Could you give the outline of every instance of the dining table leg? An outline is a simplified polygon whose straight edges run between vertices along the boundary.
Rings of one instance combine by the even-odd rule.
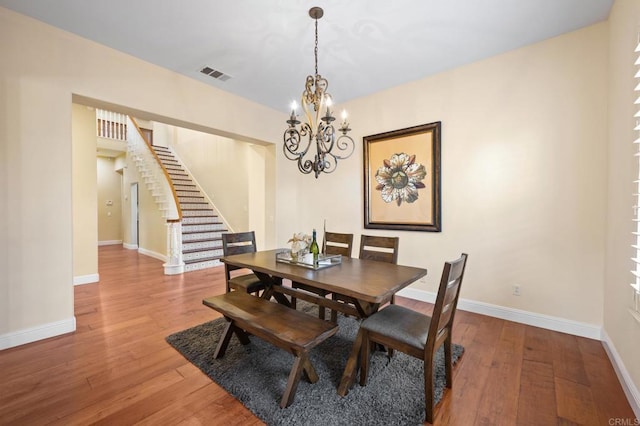
[[[363,338],[363,332],[359,330],[351,352],[347,361],[345,369],[338,387],[337,392],[340,396],[346,396],[354,382],[359,368],[360,354]]]
[[[268,300],[274,297],[278,303],[282,304],[288,307],[292,307],[291,302],[283,294],[274,291],[274,286],[282,285],[282,278],[272,276],[268,274],[260,272],[254,271],[254,273],[260,280],[265,286],[265,290],[261,297]]]

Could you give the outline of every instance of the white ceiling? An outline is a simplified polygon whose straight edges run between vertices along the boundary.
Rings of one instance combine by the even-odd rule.
[[[307,13],[312,5],[324,8],[324,16],[319,22],[319,73],[329,80],[329,91],[337,104],[581,28],[607,19],[613,0],[243,0],[93,0],[0,0],[0,5],[187,76],[285,112],[292,100],[300,98],[306,76],[313,73],[314,23]],[[221,82],[199,72],[206,65],[232,76],[227,82]]]

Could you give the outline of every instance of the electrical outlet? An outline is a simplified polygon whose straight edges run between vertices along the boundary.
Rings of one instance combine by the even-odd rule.
[[[518,296],[522,295],[521,294],[521,289],[519,285],[514,285],[513,288],[513,295]]]

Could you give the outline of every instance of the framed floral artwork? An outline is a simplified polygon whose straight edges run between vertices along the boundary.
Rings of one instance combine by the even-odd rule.
[[[364,228],[437,232],[441,231],[440,157],[441,135],[441,121],[364,137]]]

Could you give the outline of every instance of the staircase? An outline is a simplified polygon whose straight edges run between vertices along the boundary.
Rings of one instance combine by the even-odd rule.
[[[151,146],[167,171],[177,195],[182,213],[182,253],[185,266],[184,271],[188,272],[220,265],[219,259],[223,256],[221,236],[227,229],[214,210],[193,182],[190,176],[185,170],[169,148],[158,146]]]

